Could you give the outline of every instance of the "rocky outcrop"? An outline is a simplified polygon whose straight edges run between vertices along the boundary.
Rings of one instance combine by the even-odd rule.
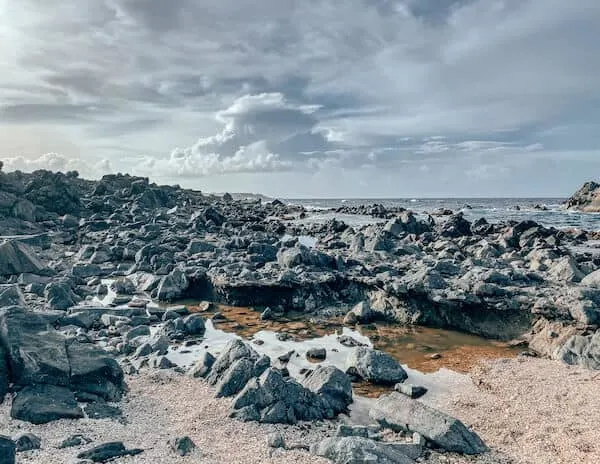
[[[352,390],[350,378],[338,369],[331,367],[318,367],[300,383],[284,375],[281,371],[270,367],[270,358],[260,355],[241,340],[236,339],[229,342],[213,363],[207,356],[192,371],[193,376],[206,376],[209,383],[216,386],[216,395],[225,397],[234,396],[232,416],[244,421],[258,421],[266,423],[294,423],[298,421],[331,418],[344,411],[352,401]]]
[[[245,420],[254,420],[266,423],[287,423],[294,424],[298,421],[310,421],[334,418],[339,413],[342,406],[346,409],[351,398],[351,388],[348,392],[349,380],[340,384],[339,375],[330,371],[329,378],[314,379],[307,384],[316,391],[305,387],[291,378],[285,378],[280,371],[269,367],[259,378],[252,378],[234,400],[232,416]]]
[[[75,393],[94,395],[100,399],[115,401],[120,399],[125,388],[122,371],[116,361],[104,351],[94,345],[69,339],[54,329],[53,325],[57,322],[58,316],[38,314],[18,307],[11,307],[0,311],[0,344],[5,351],[10,381],[23,388],[18,393],[13,403],[13,413],[15,417],[40,423],[63,417],[78,417],[82,414],[74,398]]]
[[[443,449],[454,452],[472,455],[485,453],[488,449],[478,435],[468,429],[462,422],[409,397],[396,392],[380,397],[370,411],[370,417],[384,426],[398,431],[403,430],[419,433],[434,445]]]
[[[586,212],[600,212],[600,184],[593,181],[585,182],[566,202],[565,205],[568,209],[574,209]]]

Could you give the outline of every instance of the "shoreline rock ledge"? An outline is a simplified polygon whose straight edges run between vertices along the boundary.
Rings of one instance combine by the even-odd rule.
[[[600,183],[592,181],[588,181],[573,194],[565,203],[567,209],[572,209],[587,212],[600,212]]]

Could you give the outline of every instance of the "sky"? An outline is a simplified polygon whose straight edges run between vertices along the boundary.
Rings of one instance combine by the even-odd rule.
[[[314,197],[567,196],[585,181],[600,178],[600,0],[261,0],[253,2],[236,0],[0,0],[0,154],[5,170],[78,170],[82,176],[96,178],[107,173],[126,172],[149,177],[154,181],[216,192],[255,192],[284,197]]]

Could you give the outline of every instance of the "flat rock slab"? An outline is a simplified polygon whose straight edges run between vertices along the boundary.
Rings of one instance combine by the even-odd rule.
[[[56,420],[65,418],[70,419],[78,419],[84,417],[82,409],[79,406],[73,393],[66,388],[52,385],[33,385],[25,388],[17,393],[12,405],[11,414],[12,418],[29,422],[35,424],[43,424]]]
[[[329,459],[337,464],[362,464],[366,463],[389,464],[414,464],[414,460],[389,445],[366,438],[360,437],[334,437],[323,440],[311,450],[312,454]]]
[[[87,451],[79,453],[77,457],[81,459],[85,459],[102,463],[121,457],[138,455],[144,451],[140,449],[127,449],[122,442],[110,442],[95,447]]]
[[[370,411],[370,417],[384,426],[397,430],[406,430],[418,433],[437,446],[449,451],[473,455],[485,453],[488,449],[478,435],[471,431],[459,420],[399,393],[394,392],[388,395],[380,397]]]

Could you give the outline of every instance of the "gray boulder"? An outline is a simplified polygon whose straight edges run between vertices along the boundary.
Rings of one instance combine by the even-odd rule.
[[[570,365],[580,365],[586,368],[594,370],[600,370],[600,329],[592,335],[585,336],[575,335],[569,338],[557,351],[555,355],[556,358]]]
[[[25,273],[40,274],[44,273],[46,268],[36,255],[32,248],[22,242],[9,240],[0,244],[0,275],[9,275]]]
[[[12,307],[0,312],[0,341],[7,350],[7,355],[13,383],[23,386],[39,383],[44,383],[62,386],[68,386],[70,382],[70,368],[64,336],[52,329],[51,325],[54,320],[38,313],[30,312],[18,307]]]
[[[354,306],[344,319],[345,324],[352,324],[357,323],[366,324],[371,323],[375,316],[374,312],[371,308],[369,301],[363,301]]]
[[[258,353],[241,340],[239,339],[235,339],[228,342],[213,364],[208,380],[211,385],[216,385],[224,374],[236,360],[243,359],[249,359],[255,362],[259,357]]]
[[[205,332],[205,327],[204,318],[199,314],[190,314],[183,319],[184,324],[185,328],[185,334],[193,336],[202,336]]]
[[[72,419],[84,418],[83,412],[77,402],[73,393],[67,388],[41,384],[26,387],[17,393],[13,401],[11,412],[12,418],[36,424],[43,424],[56,420],[65,418]]]
[[[20,289],[19,285],[0,285],[0,307],[10,306],[17,305],[24,305],[25,302],[23,294]]]
[[[16,460],[16,448],[15,444],[10,437],[0,435],[0,464],[15,464]]]
[[[94,462],[107,462],[115,459],[121,457],[138,455],[144,451],[140,449],[127,449],[122,442],[111,442],[109,443],[101,444],[87,451],[81,452],[76,456],[80,459],[90,460]]]
[[[329,408],[336,414],[347,411],[348,407],[352,402],[352,388],[351,379],[345,373],[333,366],[318,366],[312,373],[302,380],[301,384],[306,388],[318,395],[328,408]]]
[[[36,384],[47,384],[71,388],[77,391],[95,394],[112,401],[120,399],[124,387],[122,370],[116,362],[108,353],[92,344],[71,341],[51,327],[58,321],[58,316],[49,315],[28,311],[18,307],[10,307],[0,312],[0,342],[7,350],[6,355],[13,381],[16,385],[25,386]]]
[[[399,393],[394,392],[390,394],[380,397],[370,411],[370,417],[386,427],[398,430],[417,432],[423,436],[429,441],[439,447],[449,451],[472,455],[485,453],[488,449],[478,435],[471,431],[459,420]]]
[[[253,408],[260,421],[264,423],[284,423],[295,424],[298,420],[305,421],[319,420],[327,417],[332,419],[335,415],[332,409],[327,411],[319,396],[301,385],[291,378],[285,378],[279,370],[269,368],[260,377],[251,379],[235,399],[233,406],[234,410],[240,410],[246,408]]]
[[[557,282],[579,282],[583,279],[584,275],[574,258],[570,256],[564,256],[554,263],[549,270],[548,274],[549,278]]]
[[[189,285],[189,281],[185,273],[181,269],[177,268],[170,273],[162,278],[157,289],[157,299],[163,301],[172,301],[183,297]]]
[[[334,437],[323,440],[311,449],[312,454],[326,458],[337,464],[362,464],[366,463],[389,464],[414,464],[414,460],[387,444],[362,437],[356,437]]]
[[[96,264],[82,263],[76,263],[71,270],[72,275],[78,277],[86,279],[92,277],[100,276],[104,274],[104,272],[100,266]]]
[[[186,251],[188,255],[194,255],[199,253],[210,252],[214,251],[217,248],[211,243],[199,240],[192,240],[187,247]]]
[[[408,375],[397,360],[396,360],[387,353],[367,347],[359,347],[348,356],[346,363],[346,373],[350,375],[375,384],[392,385],[402,382],[407,379]]]
[[[44,295],[46,299],[46,306],[48,309],[59,310],[66,310],[76,305],[81,300],[73,292],[69,284],[63,281],[64,282],[52,282],[45,286]]]
[[[222,375],[217,385],[216,397],[229,397],[234,395],[241,391],[246,384],[252,377],[254,365],[254,361],[248,358],[242,358],[234,361],[231,365]]]
[[[69,359],[70,371],[70,385],[72,389],[97,395],[108,401],[119,401],[125,388],[123,371],[115,359],[102,349],[91,344],[84,344],[76,342],[67,343],[67,354]]]
[[[205,377],[207,376],[215,361],[214,357],[209,351],[204,351],[200,358],[192,368],[189,373],[193,378]]]

